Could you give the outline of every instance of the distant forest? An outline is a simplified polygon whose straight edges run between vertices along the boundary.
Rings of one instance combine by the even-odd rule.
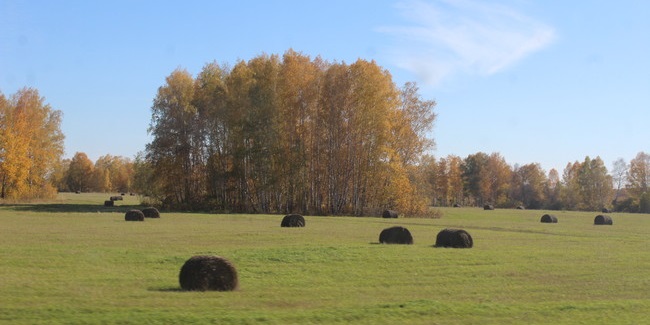
[[[434,157],[429,154],[435,142],[428,137],[436,119],[435,101],[422,99],[415,82],[396,87],[389,72],[372,61],[358,60],[352,64],[329,62],[290,50],[281,55],[262,55],[232,66],[209,63],[195,77],[183,69],[174,70],[158,90],[151,107],[152,117],[148,130],[154,139],[133,159],[106,155],[93,162],[81,151],[71,159],[62,159],[64,135],[60,132],[61,112],[50,108],[34,89],[24,89],[6,99],[0,92],[0,176],[3,199],[21,200],[53,196],[58,191],[85,191],[137,193],[146,201],[163,209],[248,213],[299,213],[313,215],[378,215],[387,208],[406,216],[433,216],[432,206],[482,206],[488,204],[504,208],[587,210],[608,209],[618,211],[650,213],[650,156],[642,151],[628,163],[620,158],[609,172],[599,157],[568,163],[561,175],[557,170],[544,171],[538,163],[510,166],[499,153],[476,153],[463,158],[456,156]]]

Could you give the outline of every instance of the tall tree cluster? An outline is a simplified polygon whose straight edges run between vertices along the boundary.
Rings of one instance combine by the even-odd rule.
[[[149,130],[154,139],[147,145],[145,155],[136,160],[136,182],[169,207],[187,209],[196,208],[240,212],[286,212],[365,215],[389,208],[411,213],[421,213],[426,205],[425,193],[418,185],[417,167],[422,154],[434,144],[426,135],[433,125],[435,102],[421,99],[415,84],[409,83],[400,88],[393,83],[391,75],[375,63],[359,59],[351,64],[326,62],[289,50],[282,57],[262,55],[247,61],[239,61],[231,69],[215,63],[207,64],[195,78],[185,70],[174,70],[159,89],[152,107],[152,119]]]
[[[130,159],[119,156],[112,156],[108,154],[100,157],[93,163],[84,152],[78,152],[70,159],[63,160],[59,165],[53,178],[54,183],[59,191],[84,192],[131,192],[135,189],[134,182],[135,173],[134,164]]]
[[[567,164],[561,176],[555,168],[546,173],[538,163],[510,166],[498,153],[488,154],[480,152],[463,158],[452,155],[437,160],[432,157],[426,157],[420,166],[430,190],[431,205],[446,206],[455,204],[480,206],[486,204],[492,204],[503,207],[513,207],[522,206],[533,209],[599,210],[605,208],[621,211],[650,213],[650,155],[641,152],[627,164],[622,158],[614,162],[612,172],[608,173],[606,166],[600,157],[593,158],[587,157],[581,162],[577,161]]]
[[[56,194],[56,190],[49,179],[63,153],[63,144],[64,136],[60,129],[62,115],[61,111],[52,109],[39,94],[37,90],[29,88],[24,88],[7,98],[0,92],[0,197],[4,199],[22,200],[35,198],[50,197]]]

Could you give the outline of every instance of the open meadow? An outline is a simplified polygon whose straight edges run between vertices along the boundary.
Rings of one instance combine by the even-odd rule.
[[[161,212],[161,218],[135,222],[124,222],[124,212],[138,203],[137,198],[128,196],[113,207],[102,207],[109,194],[61,194],[56,201],[33,204],[6,204],[0,206],[0,324],[402,324],[650,324],[650,215],[611,213],[613,226],[594,226],[595,212],[445,208],[441,219],[397,219],[305,216],[305,228],[280,228],[281,215],[228,215]],[[233,262],[239,274],[239,289],[232,292],[181,292],[178,279],[180,267],[191,255],[220,255]],[[473,249],[433,248],[437,233],[447,227],[464,228],[474,237]],[[378,245],[379,232],[395,224],[408,228],[415,239],[413,245]],[[540,216],[550,212],[559,218],[557,224],[540,224]]]

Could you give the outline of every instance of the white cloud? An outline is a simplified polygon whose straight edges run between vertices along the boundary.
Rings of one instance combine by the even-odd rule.
[[[552,28],[511,8],[501,5],[469,0],[442,0],[438,1],[409,0],[398,3],[397,7],[409,23],[404,26],[383,27],[379,31],[394,36],[397,42],[389,53],[394,64],[418,75],[423,82],[436,86],[444,80],[457,74],[466,74],[491,75],[511,66],[531,54],[549,45],[555,39],[555,32]]]

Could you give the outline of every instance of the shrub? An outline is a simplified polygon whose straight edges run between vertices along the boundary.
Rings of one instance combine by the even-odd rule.
[[[125,220],[128,221],[144,221],[144,215],[142,211],[133,209],[135,210],[130,210],[126,212],[125,216]]]
[[[467,248],[473,248],[473,240],[471,236],[467,231],[460,229],[446,228],[439,232],[436,238],[436,242],[435,247]]]
[[[409,230],[403,227],[399,226],[395,226],[393,227],[384,229],[380,234],[379,238],[379,242],[383,244],[413,244],[413,238]]]
[[[391,210],[384,210],[382,214],[382,218],[398,218],[398,214],[397,211]]]
[[[541,220],[539,220],[543,223],[557,223],[558,221],[557,217],[555,215],[545,214],[541,217]]]
[[[607,215],[597,215],[594,220],[594,224],[597,225],[613,225],[613,221],[611,217]]]
[[[179,282],[182,289],[189,291],[231,291],[237,289],[238,285],[238,277],[236,269],[229,261],[222,257],[216,256],[199,255],[192,257],[185,262],[180,271],[179,276]]]
[[[281,222],[281,227],[304,227],[305,225],[305,220],[303,216],[298,214],[289,214],[284,217]]]
[[[142,209],[142,213],[143,213],[145,218],[160,218],[160,214],[158,210],[156,208],[152,207],[149,207]]]

